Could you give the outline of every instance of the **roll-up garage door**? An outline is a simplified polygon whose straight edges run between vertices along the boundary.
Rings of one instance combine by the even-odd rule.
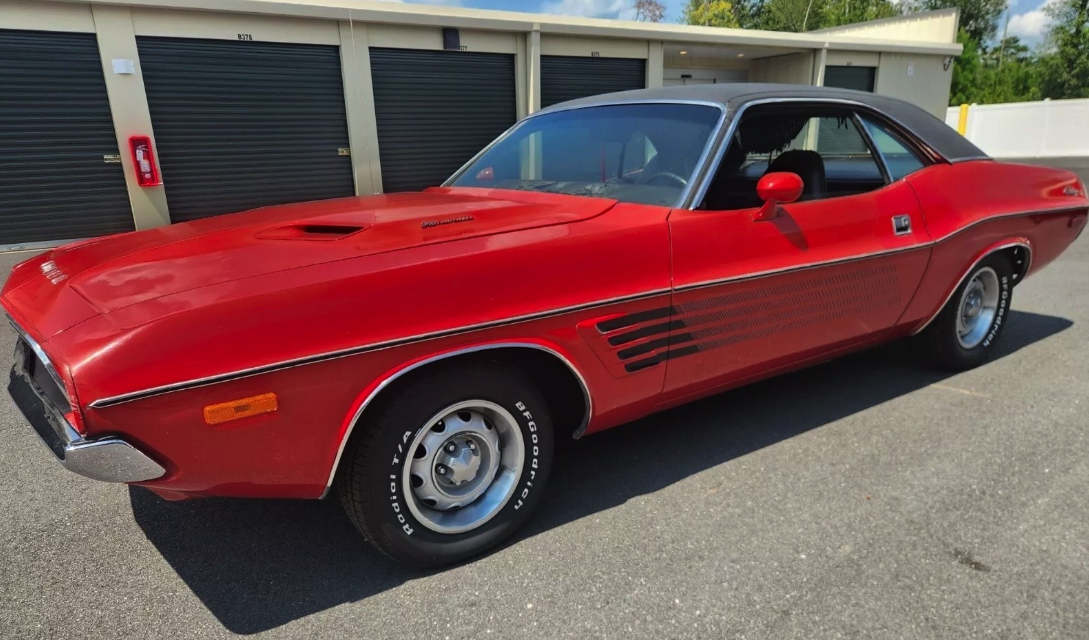
[[[641,59],[560,56],[541,56],[541,108],[569,100],[606,93],[646,88],[646,61]]]
[[[339,52],[336,46],[150,37],[137,37],[137,42],[160,166],[173,223],[262,206],[353,195],[354,189]]]
[[[513,55],[489,53],[371,48],[370,57],[383,187],[385,192],[411,191],[438,185],[516,121],[515,67]]]
[[[95,34],[7,30],[0,30],[0,245],[88,237],[133,229],[134,223],[118,149]]]
[[[876,69],[872,67],[850,66],[825,66],[824,86],[870,92],[874,91]]]

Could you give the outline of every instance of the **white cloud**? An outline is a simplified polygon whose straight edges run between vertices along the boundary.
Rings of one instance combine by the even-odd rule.
[[[1044,10],[1047,6],[1055,4],[1060,0],[1047,0],[1042,5],[1033,10],[1013,15],[1010,19],[1007,33],[1011,36],[1015,36],[1027,41],[1036,41],[1042,38],[1051,20]]]
[[[635,15],[632,0],[549,0],[541,4],[540,12],[545,13],[584,17],[634,19]]]

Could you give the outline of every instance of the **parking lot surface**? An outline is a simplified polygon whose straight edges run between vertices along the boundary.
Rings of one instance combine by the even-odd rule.
[[[992,363],[962,375],[939,374],[919,366],[903,344],[894,344],[725,394],[589,438],[563,450],[542,506],[525,530],[501,550],[462,566],[430,574],[407,571],[371,551],[343,517],[335,500],[320,502],[205,500],[170,504],[141,489],[97,483],[63,471],[3,393],[0,402],[0,638],[209,638],[256,633],[276,638],[896,638],[1089,638],[1089,243],[1084,236],[1062,258],[1015,289],[1012,317]],[[0,255],[0,275],[24,257],[27,253]],[[15,333],[0,325],[0,344],[12,345]]]

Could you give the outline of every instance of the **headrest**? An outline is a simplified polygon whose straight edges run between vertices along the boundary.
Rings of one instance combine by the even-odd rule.
[[[737,137],[747,154],[755,153],[760,154],[775,152],[782,150],[795,139],[809,120],[808,116],[796,116],[770,113],[744,117],[738,128]]]

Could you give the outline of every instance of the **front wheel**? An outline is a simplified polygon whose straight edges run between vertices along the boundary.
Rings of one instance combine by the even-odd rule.
[[[996,253],[988,256],[975,266],[964,281],[959,286],[936,318],[916,339],[921,353],[929,362],[941,368],[953,371],[962,371],[976,367],[987,361],[1007,322],[1012,297],[1013,269],[1010,261],[1005,255]]]
[[[365,414],[344,456],[345,467],[338,477],[338,490],[348,516],[360,532],[379,550],[402,563],[420,567],[435,567],[457,562],[485,551],[509,536],[525,521],[541,497],[551,463],[553,444],[551,421],[546,404],[529,377],[520,371],[495,364],[478,364],[458,369],[445,369],[417,379]]]

